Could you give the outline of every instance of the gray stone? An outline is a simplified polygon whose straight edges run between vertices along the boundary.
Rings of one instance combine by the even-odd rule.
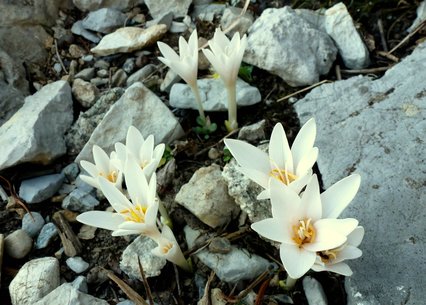
[[[50,26],[54,24],[57,17],[60,4],[60,1],[40,0],[35,0],[33,1],[2,1],[0,4],[0,23],[2,26],[19,25],[25,24],[26,25],[37,25],[41,24],[46,26]]]
[[[426,219],[426,205],[425,178],[426,166],[424,150],[424,137],[426,129],[426,84],[418,80],[426,78],[426,44],[422,44],[409,56],[386,72],[382,78],[375,80],[365,77],[356,77],[321,86],[311,91],[306,97],[294,104],[302,124],[315,114],[318,132],[316,142],[320,150],[318,165],[325,188],[353,172],[359,173],[363,180],[360,190],[354,200],[341,217],[356,217],[365,228],[366,235],[360,247],[363,252],[362,258],[350,262],[354,273],[346,282],[348,297],[348,304],[424,304],[424,295],[426,263],[421,253],[426,253],[426,243],[423,238]]]
[[[71,28],[71,31],[73,34],[81,36],[88,40],[92,42],[97,43],[101,40],[96,34],[84,28],[82,24],[82,20],[75,22]]]
[[[96,86],[95,86],[89,82],[85,81],[81,79],[78,78],[74,80],[72,87],[72,91],[73,95],[78,102],[85,108],[89,108],[94,105],[96,101],[99,94],[99,91]]]
[[[209,22],[213,22],[214,18],[219,15],[222,15],[225,9],[226,9],[226,5],[224,4],[217,3],[213,3],[211,4],[206,4],[194,5],[194,7],[193,11],[191,15],[195,18],[197,18],[203,21]]]
[[[309,85],[318,82],[319,76],[328,73],[336,57],[337,50],[331,38],[325,33],[315,28],[296,13],[289,7],[288,6],[278,9],[266,9],[250,28],[248,34],[248,44],[243,61],[268,71],[279,76],[292,86],[298,86]]]
[[[418,7],[416,11],[417,15],[416,19],[414,20],[412,24],[407,30],[407,32],[411,32],[415,30],[422,22],[426,20],[426,1],[422,1]]]
[[[5,252],[12,258],[17,259],[21,259],[28,255],[31,250],[33,242],[32,238],[28,234],[28,233],[21,229],[19,229],[8,235],[4,240],[4,244]]]
[[[266,139],[265,138],[265,134],[264,130],[266,121],[262,120],[258,122],[257,123],[245,126],[242,127],[238,134],[238,139],[250,142],[253,142]]]
[[[62,184],[64,180],[65,176],[62,174],[52,174],[38,177],[26,180],[23,180],[19,189],[19,196],[26,201],[25,202],[30,204],[34,203],[38,203],[48,199],[54,195],[58,191]]]
[[[60,75],[62,71],[62,67],[60,63],[55,63],[53,66],[53,70],[55,71],[57,75]]]
[[[82,23],[83,27],[89,30],[106,34],[110,33],[116,29],[123,26],[127,18],[125,14],[118,10],[110,8],[104,8],[91,12],[83,19]]]
[[[108,302],[79,291],[73,285],[69,283],[64,283],[37,302],[33,305],[62,305],[66,304],[73,305],[109,305]]]
[[[114,74],[112,77],[111,82],[112,86],[115,87],[121,87],[125,85],[128,77],[127,76],[126,72],[122,69],[118,69]]]
[[[73,0],[74,5],[80,10],[84,12],[87,11],[95,11],[99,9],[104,7],[116,9],[123,11],[126,11],[132,8],[144,3],[144,0],[95,0],[97,1],[89,0]]]
[[[169,32],[172,33],[183,33],[189,29],[188,25],[182,22],[177,22],[173,21],[170,27]]]
[[[213,270],[222,281],[233,284],[243,280],[252,280],[268,269],[271,264],[265,259],[255,254],[251,254],[247,250],[241,249],[235,246],[231,246],[231,250],[228,254],[212,253],[205,249],[194,255],[206,265]],[[193,247],[196,238],[204,233],[203,232],[195,230],[188,226],[185,226],[184,231],[189,248]]]
[[[23,218],[22,221],[22,230],[23,230],[31,237],[35,237],[41,230],[45,223],[44,219],[39,212],[32,212],[30,213],[26,213]]]
[[[122,67],[122,68],[127,74],[131,74],[134,70],[136,66],[135,63],[135,58],[127,58]]]
[[[107,85],[109,83],[109,79],[108,78],[104,78],[96,77],[92,79],[91,78],[90,82],[97,87],[99,87]]]
[[[74,183],[76,187],[84,192],[92,194],[95,194],[96,191],[94,187],[90,185],[81,179],[80,175],[75,181],[75,183]]]
[[[76,277],[72,283],[71,284],[73,287],[83,293],[88,293],[88,289],[87,280],[85,276],[83,276],[79,275],[81,276]]]
[[[99,203],[99,202],[96,198],[86,191],[80,189],[80,188],[76,188],[78,189],[73,190],[68,196],[64,198],[62,205],[62,208],[74,211],[82,212],[89,211],[93,210]]]
[[[168,143],[180,137],[184,134],[182,128],[177,120],[171,112],[156,95],[140,83],[135,83],[125,91],[124,95],[114,104],[96,128],[88,141],[76,159],[77,164],[81,160],[93,161],[92,150],[94,144],[98,145],[108,152],[113,151],[115,143],[120,142],[124,142],[128,128],[132,125],[142,132],[144,138],[153,133],[155,139],[155,143]]]
[[[175,199],[174,200],[186,208],[204,223],[214,228],[225,224],[231,221],[239,212],[238,206],[234,202],[233,198],[228,195],[228,188],[222,176],[220,168],[218,165],[214,164],[210,166],[198,169],[191,178],[189,182],[182,186]]]
[[[55,239],[58,234],[58,231],[56,225],[50,222],[43,226],[38,236],[35,244],[35,248],[37,249],[41,249],[45,248]]]
[[[212,78],[214,79],[204,79],[196,80],[199,88],[202,103],[205,111],[226,111],[228,102],[227,97],[227,92],[224,87],[222,80]],[[170,105],[177,108],[190,109],[198,109],[197,106],[194,95],[190,87],[186,84],[176,83],[178,84],[173,85],[170,92]],[[240,79],[237,80],[236,98],[238,106],[248,106],[261,102],[261,96],[259,90],[255,87],[251,86]]]
[[[117,305],[135,305],[135,303],[133,301],[129,300],[126,300],[122,301],[116,304]]]
[[[114,88],[107,91],[100,96],[94,106],[79,115],[78,119],[68,131],[65,138],[69,154],[74,155],[78,154],[89,139],[92,133],[103,118],[111,106],[113,104],[121,97],[125,90],[121,88]]]
[[[165,13],[172,12],[175,17],[183,17],[187,15],[188,9],[192,2],[192,0],[145,0],[145,5],[148,7],[150,15],[154,18],[160,17]]]
[[[302,281],[303,287],[304,292],[309,305],[327,305],[328,303],[327,298],[321,285],[317,280],[309,276],[305,276]]]
[[[181,78],[177,73],[170,69],[169,69],[164,78],[160,86],[160,90],[163,92],[170,92],[172,86],[181,80]]]
[[[79,274],[85,271],[89,268],[89,264],[82,259],[81,257],[75,256],[76,257],[71,257],[66,260],[66,263],[69,268],[76,273]]]
[[[166,260],[151,253],[151,250],[157,247],[157,243],[151,239],[145,236],[140,235],[128,246],[126,248],[123,252],[120,263],[120,269],[126,273],[130,278],[142,280],[142,279],[138,262],[138,256],[146,277],[152,277],[157,276],[161,273],[161,269],[166,265]]]
[[[105,56],[120,53],[130,53],[142,49],[155,43],[166,33],[167,27],[162,24],[157,25],[145,29],[136,27],[125,27],[117,29],[115,32],[105,35],[96,47],[91,49],[91,52],[101,56]]]
[[[110,63],[108,61],[104,60],[100,59],[102,60],[97,60],[95,64],[94,65],[95,68],[99,69],[103,69],[108,70],[110,67]]]
[[[32,260],[24,264],[19,271],[10,284],[9,289],[12,305],[34,305],[39,300],[48,294],[57,287],[60,285],[59,267],[59,263],[57,259],[52,257],[41,258]]]
[[[64,168],[63,167],[62,173],[65,177],[67,180],[67,182],[71,183],[75,181],[77,178],[80,172],[78,165],[75,163],[71,163]]]
[[[109,75],[109,71],[105,69],[101,69],[97,71],[96,75],[101,78],[107,78]]]
[[[238,21],[237,25],[229,31],[227,35],[231,37],[238,31],[241,37],[245,34],[253,23],[254,19],[253,15],[248,12],[241,16],[242,10],[241,8],[233,7],[229,7],[224,10],[220,23],[222,28],[225,29],[231,26],[233,23]]]
[[[75,76],[75,78],[78,78],[86,81],[90,81],[95,75],[95,68],[91,67],[87,68],[86,68],[78,72]]]
[[[68,49],[68,52],[72,58],[77,59],[78,59],[84,56],[86,52],[83,48],[75,44],[71,44]]]
[[[172,12],[165,12],[167,13],[162,14],[155,18],[151,20],[146,22],[146,27],[149,27],[158,24],[162,24],[166,25],[167,29],[168,30],[169,30],[173,21],[173,17],[174,17]]]
[[[11,118],[0,127],[0,147],[2,147],[2,153],[0,156],[0,170],[25,162],[34,162],[46,164],[58,157],[63,155],[66,151],[65,142],[63,138],[64,133],[70,126],[73,119],[72,106],[71,89],[69,85],[66,81],[58,81],[45,86],[39,91],[33,95],[25,99],[25,103],[19,111],[14,114]]]
[[[127,81],[127,85],[128,87],[132,85],[137,82],[141,82],[144,83],[150,74],[151,75],[155,70],[156,72],[157,67],[156,66],[152,64],[148,64],[143,67],[128,77]]]
[[[24,102],[24,96],[22,92],[5,82],[0,79],[0,110],[1,108],[0,117],[0,126],[6,121],[15,113],[17,112]]]

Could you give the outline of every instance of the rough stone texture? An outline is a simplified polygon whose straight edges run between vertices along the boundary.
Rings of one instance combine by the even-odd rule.
[[[0,1],[0,25],[4,26],[17,25],[38,25],[40,24],[50,26],[54,24],[58,14],[58,10],[60,5],[60,1],[44,0],[39,0],[27,1],[23,0],[15,1],[6,1]]]
[[[84,212],[93,210],[100,202],[92,195],[90,191],[83,190],[79,188],[75,188],[67,197],[65,197],[62,203],[62,208],[67,209],[73,211]]]
[[[7,236],[4,240],[4,244],[5,252],[12,258],[17,259],[21,259],[25,257],[30,251],[32,247],[33,241],[31,237],[24,230],[18,229],[12,233]]]
[[[292,10],[289,6],[279,9],[266,9],[250,28],[248,34],[248,44],[243,61],[268,71],[283,78],[289,85],[298,86],[309,85],[318,82],[319,76],[328,73],[336,57],[337,50],[333,42],[329,36],[323,32],[318,30]]]
[[[238,134],[238,139],[250,142],[253,142],[266,139],[265,138],[265,133],[264,129],[265,129],[266,120],[262,120],[254,124],[243,126],[240,130]]]
[[[0,79],[0,110],[1,108],[0,115],[0,126],[6,121],[23,105],[24,101],[24,97],[23,93],[14,87],[9,85],[8,83]],[[1,61],[0,64],[1,66]]]
[[[153,249],[157,246],[156,242],[149,238],[141,235],[136,238],[123,252],[120,263],[120,269],[126,273],[130,278],[142,280],[137,258],[139,257],[141,263],[146,277],[150,277],[157,276],[161,273],[161,269],[165,266],[167,261],[163,257],[158,257],[152,254],[151,251]]]
[[[97,46],[90,51],[97,55],[104,56],[119,53],[130,53],[151,45],[159,40],[167,31],[167,27],[163,24],[159,24],[146,29],[135,27],[124,27],[119,29],[114,32],[104,36]]]
[[[81,292],[77,289],[70,283],[64,283],[37,302],[32,305],[63,305],[67,304],[72,305],[109,305],[108,302],[92,296],[88,294]]]
[[[76,257],[78,256],[74,257],[71,257],[66,260],[66,263],[69,268],[73,271],[78,274],[83,272],[88,269],[89,265],[89,264],[80,257]]]
[[[243,174],[237,170],[238,165],[234,158],[229,163],[224,166],[222,174],[225,180],[228,184],[228,194],[233,197],[235,201],[248,216],[251,222],[255,222],[272,217],[271,213],[270,200],[256,200],[258,194],[264,189],[252,181]]]
[[[108,152],[113,151],[115,143],[120,142],[124,143],[128,128],[132,125],[142,132],[144,138],[153,133],[156,144],[163,143],[168,143],[182,136],[184,133],[182,128],[177,120],[171,112],[156,95],[140,83],[135,83],[125,91],[124,95],[114,104],[96,128],[88,141],[76,159],[77,164],[81,160],[88,160],[90,163],[93,159],[92,152],[92,148],[94,144],[98,145]]]
[[[75,76],[75,78],[79,78],[86,81],[90,81],[95,75],[95,68],[91,67],[87,68],[86,68],[78,72]]]
[[[238,23],[233,29],[228,32],[228,37],[233,37],[234,33],[239,32],[240,36],[244,35],[248,30],[253,23],[254,19],[253,15],[247,11],[242,17],[241,15],[242,9],[235,7],[229,7],[224,10],[220,23],[223,30],[231,26],[235,22],[239,19]]]
[[[36,162],[45,164],[62,155],[66,152],[65,142],[63,138],[64,133],[71,125],[73,118],[71,91],[69,84],[65,81],[58,81],[45,86],[39,91],[33,95],[26,98],[25,103],[20,110],[13,115],[9,120],[0,127],[0,147],[2,147],[2,153],[0,156],[0,170],[25,162]]]
[[[309,276],[305,276],[307,277],[304,277],[302,282],[305,295],[309,305],[327,305],[328,303],[327,298],[321,285],[316,279]]]
[[[415,30],[425,19],[426,21],[426,1],[422,1],[424,2],[421,2],[417,9],[416,14],[417,12],[417,16],[413,23],[407,30],[407,32],[411,32]]]
[[[62,184],[65,178],[64,174],[53,174],[51,175],[47,175],[25,180],[23,180],[19,189],[19,196],[24,199],[26,203],[38,203],[43,201],[51,197],[58,191]]]
[[[57,259],[52,257],[41,258],[32,260],[24,264],[10,284],[9,289],[12,305],[34,305],[39,300],[48,294],[57,287],[60,285],[59,267],[59,263]]]
[[[145,5],[148,7],[150,15],[154,18],[160,17],[166,13],[171,12],[173,13],[174,17],[183,17],[187,15],[188,9],[192,2],[192,0],[145,0]]]
[[[354,273],[347,281],[347,285],[349,304],[402,304],[415,305],[424,303],[424,287],[426,287],[426,262],[422,254],[426,253],[426,242],[422,237],[425,231],[426,215],[426,193],[424,140],[426,131],[426,84],[418,80],[426,79],[426,44],[422,44],[413,53],[391,69],[382,78],[373,81],[367,77],[355,77],[347,80],[324,85],[315,89],[303,99],[296,102],[295,107],[302,124],[315,114],[318,132],[316,143],[320,150],[318,164],[325,188],[353,172],[359,173],[362,177],[361,189],[355,199],[341,217],[356,217],[365,228],[366,234],[362,244],[363,256],[350,263]]]
[[[81,292],[86,293],[88,293],[88,289],[87,280],[85,276],[81,276],[76,277],[74,281],[71,283],[73,287]]]
[[[214,228],[225,224],[230,221],[238,214],[239,210],[232,197],[228,196],[228,188],[222,176],[220,168],[218,165],[214,164],[210,166],[198,169],[191,178],[189,182],[182,186],[179,192],[176,196],[175,200],[190,211],[204,223]]]
[[[97,43],[101,40],[96,34],[84,28],[82,24],[82,21],[81,20],[74,23],[71,29],[71,31],[73,34],[81,36],[92,42]]]
[[[58,234],[58,230],[55,224],[54,224],[50,222],[43,226],[38,236],[35,244],[35,248],[38,249],[42,249],[47,247],[50,243],[50,242],[54,240]]]
[[[155,65],[151,64],[148,64],[143,67],[131,75],[129,77],[126,82],[126,83],[128,87],[132,85],[137,82],[141,82],[143,83],[148,77],[151,74],[155,71],[157,67]]]
[[[22,221],[22,230],[23,230],[31,237],[35,237],[41,230],[45,223],[44,219],[40,213],[36,212],[32,212],[30,213],[26,213],[23,218]]]
[[[212,253],[205,249],[195,254],[203,263],[213,270],[220,279],[228,283],[236,283],[242,280],[252,280],[268,269],[271,264],[265,259],[255,254],[251,254],[246,250],[237,248],[236,246],[231,246],[231,251],[225,254],[217,253]],[[193,247],[195,241],[203,232],[195,230],[188,226],[185,226],[184,230],[189,249]]]
[[[227,92],[221,79],[201,79],[197,81],[199,89],[202,103],[205,111],[227,111]],[[177,108],[192,109],[198,110],[194,95],[191,89],[187,84],[178,83],[173,85],[170,92],[170,105]],[[242,106],[247,106],[255,104],[261,101],[261,96],[259,90],[255,87],[251,86],[238,78],[237,83],[236,95],[237,105]]]
[[[103,8],[96,11],[89,13],[82,22],[83,27],[89,30],[100,32],[105,34],[110,33],[116,29],[120,27],[124,26],[124,22],[126,21],[127,16],[118,10],[110,8]]]
[[[213,22],[214,18],[219,15],[222,15],[225,9],[226,9],[226,5],[221,3],[208,3],[210,4],[205,4],[195,5],[191,15],[195,19],[200,19],[201,21],[212,22]]]
[[[117,9],[124,11],[126,11],[134,7],[144,3],[144,0],[95,0],[97,1],[89,0],[73,0],[74,5],[80,10],[83,11],[94,11],[105,7]]]
[[[74,80],[72,87],[72,91],[73,95],[76,99],[83,107],[88,108],[94,105],[99,94],[99,91],[96,86],[88,82],[78,78]]]

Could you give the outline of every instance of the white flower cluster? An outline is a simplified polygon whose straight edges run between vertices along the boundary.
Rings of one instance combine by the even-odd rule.
[[[89,175],[80,175],[82,180],[102,191],[114,210],[114,212],[102,211],[91,211],[80,214],[76,219],[81,223],[113,231],[112,236],[120,236],[132,234],[141,234],[152,238],[159,245],[151,251],[156,255],[164,258],[178,265],[184,269],[190,270],[172,231],[168,226],[164,225],[159,229],[157,223],[157,215],[160,203],[155,191],[157,186],[155,173],[163,154],[165,147],[164,143],[154,147],[154,138],[151,134],[145,139],[135,127],[131,126],[128,131],[126,139],[126,144],[116,143],[115,150],[109,157],[98,145],[93,147],[94,164],[86,161],[81,161],[81,165]],[[128,198],[123,192],[122,188],[123,178],[124,178],[128,194]]]
[[[359,188],[361,179],[357,173],[340,180],[321,194],[317,177],[311,170],[318,157],[318,148],[314,146],[316,134],[316,125],[314,119],[310,119],[301,129],[290,149],[284,129],[280,123],[275,126],[271,135],[268,154],[256,147],[240,140],[225,139],[225,144],[240,166],[239,170],[266,190],[259,194],[258,199],[270,198],[272,217],[252,224],[252,229],[262,236],[280,243],[280,258],[290,278],[295,279],[299,278],[311,269],[315,271],[330,271],[347,276],[352,275],[352,269],[343,261],[360,257],[363,253],[358,247],[364,237],[364,228],[358,225],[358,221],[352,218],[338,219],[341,213],[355,196]]]

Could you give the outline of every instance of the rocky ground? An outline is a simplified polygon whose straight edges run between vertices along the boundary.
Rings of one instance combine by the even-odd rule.
[[[0,227],[1,303],[17,305],[48,304],[145,304],[148,283],[155,304],[424,304],[425,271],[425,175],[424,149],[426,90],[425,2],[415,1],[346,1],[345,5],[336,1],[251,1],[246,13],[242,16],[243,1],[215,2],[206,0],[166,1],[153,0],[117,1],[61,1],[34,0],[20,3],[0,2]],[[280,266],[278,250],[249,229],[250,223],[269,216],[269,206],[255,200],[256,186],[236,173],[235,162],[224,148],[223,137],[228,136],[243,139],[257,145],[268,140],[273,126],[281,121],[291,143],[303,122],[316,117],[318,132],[316,144],[321,151],[315,170],[320,175],[324,189],[355,171],[364,179],[359,193],[344,217],[356,217],[366,229],[362,258],[350,263],[355,274],[349,278],[326,272],[309,272],[292,291],[285,291],[278,283],[286,277]],[[173,221],[173,230],[184,252],[192,261],[194,273],[188,273],[152,255],[153,242],[143,237],[111,237],[111,232],[82,225],[75,220],[84,211],[108,209],[109,205],[103,195],[79,179],[79,160],[93,160],[92,148],[95,144],[111,152],[114,143],[123,142],[129,125],[135,125],[144,135],[154,134],[156,142],[168,144],[162,165],[158,170],[158,193]],[[158,40],[177,48],[179,35],[188,38],[193,29],[197,28],[200,47],[211,39],[216,27],[231,28],[231,32],[248,33],[248,43],[237,89],[239,131],[229,136],[222,122],[227,118],[225,92],[202,56],[199,61],[199,84],[205,108],[218,130],[208,136],[195,132],[197,112],[189,89],[180,78],[159,61]]]

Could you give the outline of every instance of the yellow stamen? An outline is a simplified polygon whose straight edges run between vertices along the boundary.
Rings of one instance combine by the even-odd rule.
[[[118,173],[116,171],[112,171],[107,174],[103,173],[99,173],[99,175],[105,178],[109,181],[113,183],[114,183],[117,181]]]
[[[315,239],[316,233],[311,221],[310,217],[309,219],[300,220],[298,224],[292,227],[293,231],[293,239],[299,247],[306,243],[310,243],[314,241]]]
[[[297,178],[297,176],[288,171],[287,171],[283,169],[272,169],[269,174],[270,176],[275,178],[283,183],[287,185],[296,180]]]
[[[322,259],[320,260],[324,263],[327,263],[337,258],[337,251],[339,249],[330,249],[332,250],[327,250],[319,252],[317,252],[317,255]]]
[[[120,214],[124,214],[125,216],[125,220],[127,221],[131,221],[135,222],[144,223],[145,222],[145,218],[147,207],[140,204],[136,204],[135,208],[130,209],[126,209],[119,212]]]
[[[169,242],[161,247],[161,251],[163,254],[167,254],[173,246],[174,245],[170,242]]]

